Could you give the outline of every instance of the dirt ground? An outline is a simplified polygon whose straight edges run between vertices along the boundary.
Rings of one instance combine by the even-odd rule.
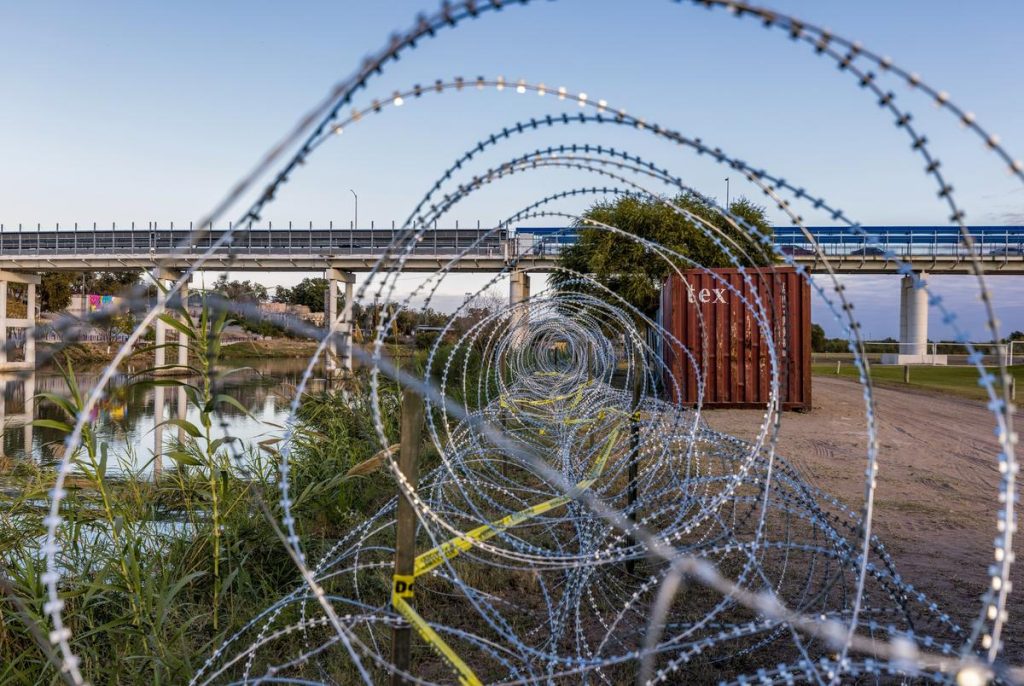
[[[982,403],[929,392],[875,388],[875,397],[880,447],[874,530],[894,557],[902,576],[928,595],[967,628],[981,610],[979,600],[988,583],[987,568],[993,561],[993,541],[995,537],[998,475],[993,415]],[[799,469],[807,481],[830,493],[859,513],[863,505],[866,438],[865,406],[860,385],[852,380],[815,376],[813,382],[813,410],[809,413],[784,413],[776,452]],[[1005,656],[1011,663],[1024,663],[1024,632],[1015,629],[1024,618],[1024,570],[1017,564],[1012,582],[1019,591],[1011,594]],[[704,415],[713,429],[751,439],[760,427],[762,412],[743,410],[707,410]],[[1019,433],[1024,425],[1024,412],[1017,411],[1015,428]],[[1018,560],[1023,560],[1019,536],[1014,542]]]

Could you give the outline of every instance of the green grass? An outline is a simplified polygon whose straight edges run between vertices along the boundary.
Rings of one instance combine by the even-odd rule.
[[[904,371],[902,366],[873,364],[869,367],[872,381],[881,386],[931,390],[973,399],[984,400],[987,396],[985,391],[978,383],[978,372],[973,366],[936,366],[926,365],[910,366],[910,384],[904,384]],[[836,366],[834,362],[812,365],[812,374],[824,376],[834,376]],[[858,378],[858,371],[851,361],[843,360],[839,376],[854,379]],[[1024,381],[1024,365],[1017,365],[1008,368],[1018,384]]]

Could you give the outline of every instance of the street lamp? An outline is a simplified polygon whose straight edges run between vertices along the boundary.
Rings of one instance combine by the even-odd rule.
[[[726,186],[726,202],[725,209],[728,211],[730,207],[729,198],[729,188],[730,178],[726,176],[725,180]]]
[[[354,215],[353,228],[354,229],[358,228],[358,196],[353,189],[349,189],[353,195],[355,199]]]

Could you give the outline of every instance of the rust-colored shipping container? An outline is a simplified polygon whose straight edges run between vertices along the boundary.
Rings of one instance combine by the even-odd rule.
[[[747,283],[737,268],[686,271],[683,278],[673,274],[667,281],[663,290],[660,316],[662,327],[679,341],[663,333],[662,342],[666,362],[665,385],[667,394],[678,402],[695,405],[698,400],[698,372],[705,380],[701,405],[710,408],[765,408],[770,397],[771,367],[767,341],[755,316],[758,306],[753,296],[756,291],[777,352],[780,403],[783,410],[811,410],[811,304],[809,283],[791,267],[746,268],[751,281]],[[693,354],[693,363],[685,351]]]

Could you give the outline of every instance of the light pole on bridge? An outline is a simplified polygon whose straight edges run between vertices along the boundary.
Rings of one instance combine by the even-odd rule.
[[[353,195],[355,199],[353,229],[358,229],[358,196],[354,190],[350,188],[349,190]]]

